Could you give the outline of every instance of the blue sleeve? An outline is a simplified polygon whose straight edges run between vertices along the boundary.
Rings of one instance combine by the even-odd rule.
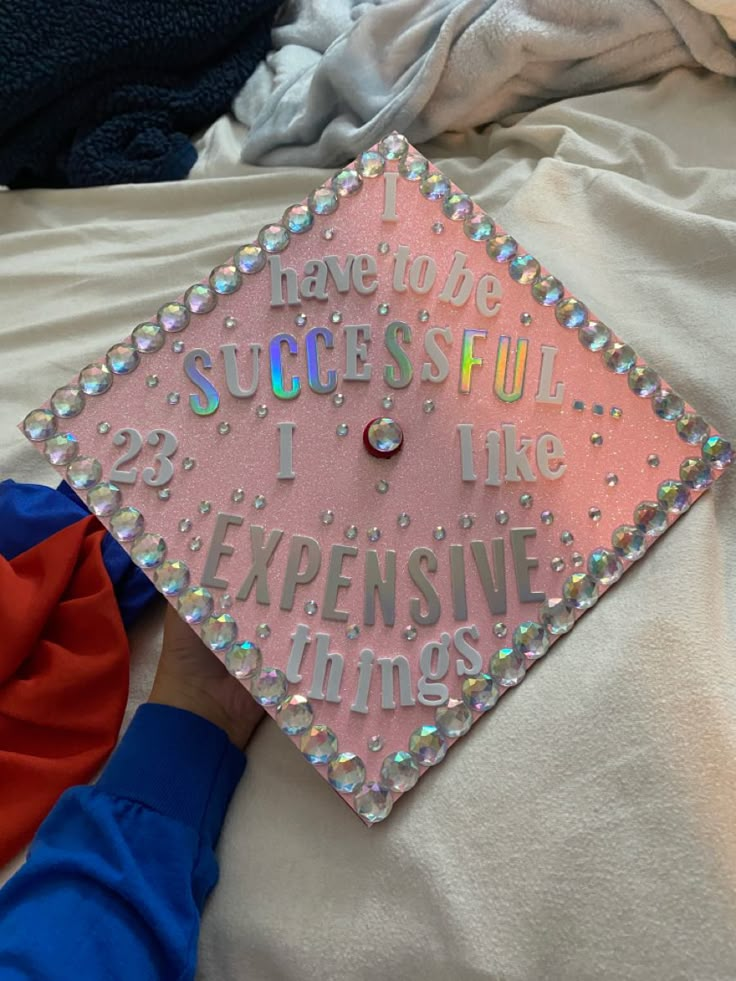
[[[0,891],[0,980],[5,981],[66,981],[70,978],[173,981],[194,977],[201,910],[219,875],[214,849],[230,798],[245,768],[245,757],[230,743],[224,732],[200,717],[168,706],[147,704],[140,708],[96,785],[74,788],[64,793],[38,831],[25,864]]]

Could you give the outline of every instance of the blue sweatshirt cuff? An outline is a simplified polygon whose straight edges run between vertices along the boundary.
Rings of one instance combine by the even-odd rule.
[[[199,834],[216,843],[232,794],[245,769],[246,758],[230,741],[221,729],[199,716],[184,710],[161,704],[147,703],[139,707],[128,729],[107,764],[96,785],[107,793],[133,801],[191,827]]]

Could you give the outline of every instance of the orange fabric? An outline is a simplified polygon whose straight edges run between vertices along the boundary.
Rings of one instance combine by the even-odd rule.
[[[92,516],[72,524],[9,562],[0,556],[0,866],[10,859],[29,839],[65,788],[91,779],[115,745],[127,699],[130,649],[111,582],[100,554],[104,530]]]

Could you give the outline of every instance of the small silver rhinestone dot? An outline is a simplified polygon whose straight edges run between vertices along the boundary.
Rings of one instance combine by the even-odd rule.
[[[266,417],[268,413],[268,407],[264,404],[259,404],[256,408],[255,413],[257,417],[262,419]]]
[[[218,424],[217,429],[218,433],[222,435],[226,435],[230,433],[231,428],[229,422],[225,421]]]
[[[318,605],[316,601],[312,599],[305,602],[304,607],[304,611],[307,615],[312,616],[316,614],[318,610]]]
[[[330,525],[333,523],[335,515],[333,510],[326,510],[321,512],[320,516],[320,520],[323,525]]]
[[[264,509],[267,503],[266,499],[264,495],[259,494],[254,498],[253,505],[256,510]]]
[[[260,639],[266,639],[270,637],[271,631],[269,624],[265,622],[262,622],[257,625],[255,629],[256,636]]]
[[[374,542],[378,541],[380,539],[381,535],[380,529],[376,527],[370,527],[367,532],[367,537],[369,541]]]
[[[97,424],[97,433],[104,435],[110,432],[111,426],[109,422],[104,421]]]
[[[417,635],[417,630],[413,625],[409,625],[402,630],[402,635],[404,639],[411,641],[415,639]]]
[[[494,635],[499,638],[503,638],[507,635],[508,629],[504,622],[497,622],[493,628]]]
[[[381,479],[376,483],[375,488],[378,493],[385,494],[389,489],[389,483],[386,479]]]

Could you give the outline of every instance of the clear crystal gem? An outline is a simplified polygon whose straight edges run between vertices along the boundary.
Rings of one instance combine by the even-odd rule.
[[[510,277],[516,282],[522,285],[528,285],[533,282],[540,272],[540,264],[533,256],[526,254],[516,256],[510,261],[508,269]]]
[[[708,437],[709,431],[709,427],[705,420],[697,414],[687,412],[676,423],[676,430],[681,439],[690,444],[694,445],[702,442]]]
[[[368,749],[372,752],[376,752],[380,751],[383,747],[384,743],[383,738],[379,735],[373,735],[368,738],[367,743]]]
[[[584,304],[574,297],[569,297],[559,301],[556,306],[555,314],[558,322],[562,326],[569,329],[574,329],[579,328],[587,323],[588,314],[587,309]]]
[[[94,396],[103,394],[109,390],[113,382],[113,375],[106,363],[93,363],[83,368],[79,375],[78,382],[81,389],[87,395]]]
[[[320,515],[320,520],[323,525],[331,525],[334,521],[335,515],[334,511],[329,509],[321,512]]]
[[[512,645],[517,652],[531,659],[541,658],[546,653],[549,646],[549,639],[543,625],[534,621],[524,621],[517,626],[512,635]]]
[[[495,514],[495,519],[498,524],[502,526],[508,524],[509,516],[507,512],[503,510],[498,510]]]
[[[562,298],[564,294],[564,286],[559,280],[552,276],[549,275],[537,278],[531,287],[531,294],[534,299],[541,304],[547,306],[556,305]]]
[[[405,627],[402,633],[403,638],[407,640],[412,641],[417,637],[417,630],[415,626],[411,625]]]
[[[374,542],[378,541],[381,536],[381,530],[377,527],[370,527],[367,532],[367,537],[369,541]]]
[[[429,171],[429,166],[428,162],[425,158],[418,154],[409,152],[400,162],[398,169],[402,177],[410,181],[419,181],[424,179],[427,175]]]
[[[260,229],[257,237],[259,245],[270,254],[275,254],[283,252],[288,246],[290,239],[290,233],[288,229],[279,223],[272,223],[264,226]]]
[[[177,596],[189,587],[190,577],[188,566],[180,560],[165,560],[155,572],[155,583],[160,592],[167,596]]]
[[[366,427],[364,433],[364,444],[372,455],[388,458],[397,453],[401,448],[403,441],[403,430],[396,420],[386,417],[381,417],[371,420]]]
[[[135,327],[132,333],[132,340],[137,350],[143,353],[154,353],[162,348],[165,342],[165,335],[161,327],[158,323],[144,322]]]
[[[479,212],[465,219],[463,227],[466,236],[473,241],[486,241],[494,235],[495,231],[495,227],[493,222],[488,215]]]
[[[312,226],[314,221],[313,216],[307,205],[298,204],[292,206],[285,211],[282,218],[282,223],[291,234],[299,235],[309,230]]]
[[[222,652],[229,649],[234,643],[237,635],[237,625],[233,617],[227,613],[223,613],[210,617],[201,625],[200,636],[204,644],[211,650],[215,652]]]
[[[74,417],[80,414],[84,408],[85,400],[84,395],[79,387],[75,385],[68,385],[57,389],[51,397],[50,401],[51,409],[55,416],[62,418],[69,418]]]
[[[312,726],[314,717],[313,707],[305,695],[301,694],[294,694],[285,699],[279,706],[276,718],[278,724],[282,731],[289,735],[302,735]]]
[[[126,543],[134,541],[143,532],[144,526],[144,520],[143,516],[139,510],[133,507],[123,507],[116,511],[110,518],[110,529],[114,538],[121,543]]]
[[[356,540],[358,533],[358,527],[354,525],[350,525],[346,527],[344,532],[345,538],[349,540]]]
[[[667,527],[667,513],[658,503],[650,501],[641,502],[634,510],[634,524],[649,537],[656,537],[664,532]]]
[[[339,203],[338,197],[334,190],[328,186],[324,186],[314,190],[310,195],[308,199],[308,205],[310,209],[314,214],[324,216],[332,214],[337,210]]]
[[[381,764],[380,779],[382,784],[392,791],[402,793],[412,789],[418,781],[420,773],[418,764],[411,753],[403,750],[399,750],[386,756]]]
[[[598,588],[595,580],[588,573],[576,572],[568,577],[563,586],[563,598],[570,606],[580,610],[588,609],[597,603],[598,596]]]
[[[210,286],[217,294],[224,295],[229,295],[237,291],[240,287],[242,283],[242,276],[237,266],[233,264],[226,264],[215,267],[210,274],[208,282]]]
[[[710,465],[704,459],[690,458],[683,461],[680,467],[680,478],[685,485],[691,489],[700,490],[707,488],[712,484],[713,478]]]
[[[32,441],[43,441],[49,439],[56,431],[56,417],[52,411],[45,409],[35,409],[28,413],[23,422],[23,430],[27,438]]]
[[[337,737],[331,729],[325,725],[313,725],[303,734],[300,743],[300,750],[310,762],[316,765],[325,765],[338,752],[338,742]]]
[[[216,294],[208,286],[201,284],[195,284],[188,289],[184,296],[184,302],[191,313],[199,315],[208,313],[214,308],[217,302]]]
[[[214,607],[213,595],[205,588],[201,586],[195,586],[188,589],[178,597],[178,611],[188,624],[201,624],[212,614]]]
[[[518,246],[516,241],[512,236],[504,234],[497,234],[487,240],[486,245],[486,249],[488,256],[498,262],[506,262],[512,259],[516,255]]]
[[[87,498],[87,503],[92,513],[99,517],[106,517],[111,515],[120,507],[121,501],[121,493],[118,487],[112,483],[102,482],[93,487],[88,491]]]
[[[272,707],[278,706],[287,695],[288,683],[285,675],[280,669],[272,667],[263,667],[257,677],[252,681],[251,694],[260,705]]]
[[[460,192],[451,192],[444,200],[442,204],[442,209],[446,217],[453,221],[464,221],[472,215],[473,211],[473,204],[472,200],[467,194]]]
[[[410,525],[411,519],[409,514],[405,512],[401,512],[397,518],[397,523],[400,528],[406,528]]]
[[[131,558],[136,565],[143,569],[157,569],[166,558],[167,550],[166,543],[162,536],[154,533],[142,534],[133,545],[130,551]]]
[[[97,459],[89,457],[81,457],[74,460],[67,468],[67,479],[73,488],[77,490],[90,488],[98,483],[102,475],[102,467],[100,463]]]
[[[450,183],[440,172],[435,172],[430,174],[421,181],[420,186],[420,193],[429,200],[443,200],[450,191],[451,187]]]
[[[472,724],[472,714],[469,708],[463,701],[455,699],[449,699],[446,705],[437,708],[435,714],[435,722],[438,728],[446,738],[451,739],[459,738],[468,732]]]
[[[680,396],[668,389],[662,389],[655,394],[652,406],[655,414],[660,418],[666,421],[674,421],[680,419],[684,413],[685,405],[684,401]]]
[[[348,168],[341,171],[334,176],[332,180],[332,187],[340,197],[352,196],[361,190],[362,184],[362,177],[356,170]]]
[[[261,654],[259,648],[250,641],[245,641],[238,645],[235,645],[225,653],[225,667],[231,675],[239,680],[246,680],[261,672]]]
[[[636,354],[630,346],[621,342],[613,342],[608,345],[603,352],[603,359],[606,366],[612,371],[619,374],[627,374],[635,364],[636,360]]]
[[[315,600],[311,599],[306,601],[303,608],[305,613],[310,616],[315,615],[318,611],[318,605]]]
[[[466,677],[462,683],[462,697],[466,705],[475,712],[482,713],[487,711],[494,707],[500,695],[500,691],[497,684],[489,674],[482,673],[476,676]]]
[[[612,532],[611,541],[612,546],[617,555],[630,561],[638,559],[643,555],[646,549],[646,542],[644,533],[634,525],[621,525]]]
[[[447,744],[445,738],[437,727],[433,725],[423,725],[414,730],[409,738],[408,745],[409,750],[422,766],[434,766],[443,760],[447,750]]]
[[[587,569],[589,573],[595,580],[603,585],[609,585],[616,582],[623,573],[623,565],[617,553],[604,548],[597,548],[588,555]]]
[[[575,622],[574,611],[562,598],[548,598],[539,608],[539,618],[541,623],[550,634],[554,636],[566,633],[573,627]]]
[[[526,670],[526,663],[524,655],[509,647],[498,649],[490,658],[488,673],[497,684],[509,687],[519,684],[525,676]]]
[[[164,331],[169,332],[178,332],[184,330],[188,325],[190,321],[190,311],[185,305],[177,302],[172,302],[162,306],[159,310],[157,316],[158,322]]]
[[[705,440],[702,447],[702,454],[704,461],[711,466],[719,470],[723,469],[732,463],[734,458],[733,450],[730,442],[720,435],[714,435]]]
[[[387,818],[391,811],[393,804],[391,792],[377,783],[367,783],[354,795],[353,802],[357,814],[369,823],[377,823]]]
[[[336,755],[328,762],[327,773],[328,782],[340,793],[352,793],[358,790],[365,781],[366,772],[364,763],[357,755],[351,752],[344,752]]]

